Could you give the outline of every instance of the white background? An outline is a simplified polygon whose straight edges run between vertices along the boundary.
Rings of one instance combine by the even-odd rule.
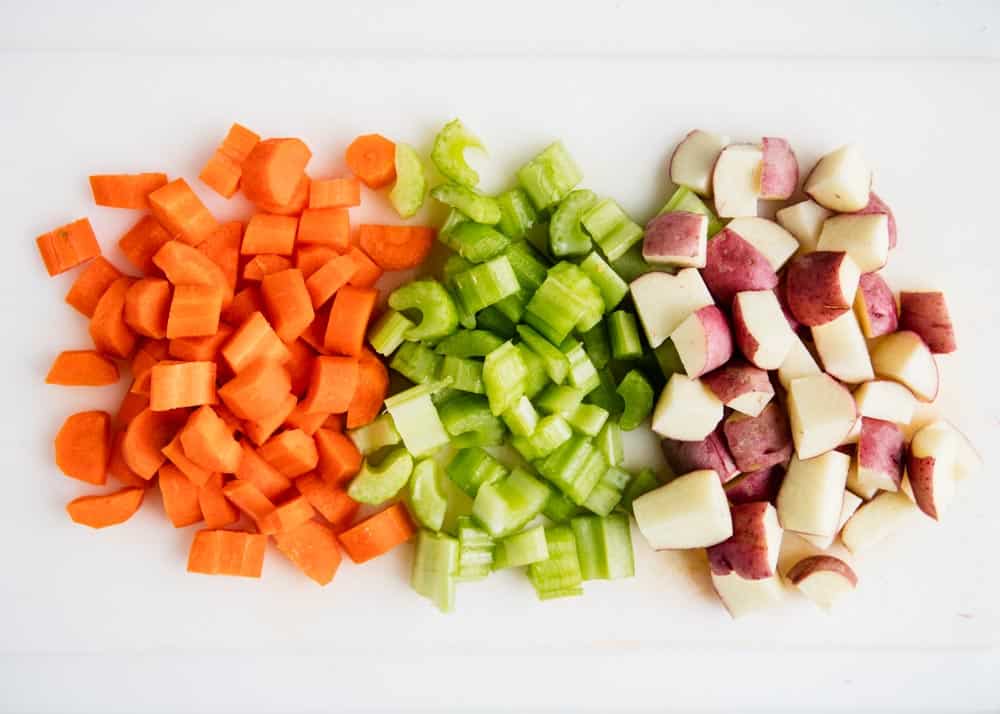
[[[380,3],[171,3],[140,9],[133,3],[0,5],[0,120],[7,170],[0,174],[0,230],[8,242],[0,300],[9,346],[0,357],[8,408],[0,448],[7,500],[0,535],[0,711],[66,711],[641,710],[991,710],[1000,704],[995,466],[1000,429],[995,372],[997,337],[995,130],[1000,122],[997,4],[923,3],[799,7],[801,3],[606,4],[589,13],[564,4]],[[699,125],[751,140],[764,133],[788,136],[805,166],[838,142],[857,141],[877,170],[877,188],[898,213],[901,245],[888,272],[896,287],[937,286],[948,291],[961,351],[942,361],[945,394],[939,406],[980,444],[988,465],[980,479],[965,484],[950,518],[940,526],[923,522],[857,563],[863,586],[837,616],[827,619],[794,598],[784,613],[732,623],[706,591],[705,571],[696,558],[655,554],[637,543],[639,577],[624,583],[590,584],[584,599],[539,605],[522,579],[501,576],[460,588],[458,613],[444,619],[406,589],[406,552],[358,569],[348,564],[325,591],[300,577],[273,552],[261,583],[186,577],[182,564],[191,532],[167,528],[155,502],[125,527],[94,534],[69,524],[60,508],[84,488],[60,476],[51,464],[50,436],[68,412],[112,403],[116,395],[40,388],[45,369],[57,350],[86,343],[86,325],[60,302],[72,277],[45,278],[31,238],[50,227],[87,213],[107,248],[136,216],[90,206],[85,176],[92,172],[163,170],[192,178],[229,122],[238,119],[266,135],[301,135],[314,149],[313,175],[335,174],[346,140],[371,129],[425,147],[437,126],[456,114],[478,130],[491,149],[487,180],[499,181],[551,138],[562,137],[585,169],[587,185],[645,220],[665,198],[664,156],[684,130]],[[240,209],[224,205],[197,187],[219,214]]]

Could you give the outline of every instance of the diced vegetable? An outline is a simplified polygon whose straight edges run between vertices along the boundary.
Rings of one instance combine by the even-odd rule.
[[[471,221],[465,221],[452,229],[449,234],[449,245],[464,258],[472,263],[481,263],[496,257],[505,251],[510,246],[510,240],[507,236],[488,225]]]
[[[466,330],[462,329],[438,342],[435,350],[438,354],[462,358],[477,357],[483,357],[501,346],[505,340],[486,330]]]
[[[634,559],[628,517],[623,514],[611,514],[604,517],[584,516],[572,518],[571,527],[575,538],[582,579],[586,580],[630,577],[634,575]]]
[[[517,292],[520,287],[516,276],[507,257],[501,256],[487,262],[457,273],[453,276],[452,281],[461,303],[469,315],[473,315]]]
[[[377,466],[371,464],[370,459],[366,458],[358,475],[352,480],[347,494],[356,502],[376,505],[383,503],[396,496],[408,482],[413,469],[413,459],[405,449],[397,447],[384,457]]]
[[[494,537],[501,537],[517,530],[529,522],[541,512],[549,498],[550,488],[523,469],[516,469],[507,476],[481,485],[476,493],[471,513],[486,529]]]
[[[582,173],[561,142],[554,142],[517,172],[518,181],[538,210],[545,210],[562,200],[582,179]]]
[[[493,566],[494,570],[531,565],[548,559],[549,555],[547,541],[545,535],[545,528],[540,525],[519,533],[507,536],[496,542],[494,553]]]
[[[521,188],[514,188],[499,195],[496,199],[501,211],[501,218],[497,226],[500,231],[513,240],[520,240],[524,238],[535,224],[537,220],[537,214],[527,194]]]
[[[628,286],[624,279],[595,252],[591,252],[580,264],[580,268],[590,280],[599,290],[604,301],[605,312],[610,312],[616,308],[628,293]]]
[[[469,187],[454,183],[444,183],[431,190],[431,196],[440,202],[462,213],[472,221],[490,226],[497,224],[501,217],[500,207],[494,198],[484,195]]]
[[[432,459],[423,459],[415,464],[409,482],[409,503],[411,511],[420,525],[433,531],[440,531],[443,525],[448,506],[448,499],[442,487],[440,469],[436,461]]]
[[[567,526],[556,526],[544,529],[549,557],[545,560],[533,563],[529,567],[529,577],[540,599],[544,600],[562,597],[582,595],[582,575],[575,537],[571,528]]]
[[[454,302],[441,283],[433,280],[419,280],[396,289],[389,297],[389,306],[400,312],[411,310],[420,311],[420,321],[406,332],[406,339],[412,341],[440,339],[455,332],[458,326],[458,317]]]
[[[587,211],[582,217],[583,226],[593,238],[609,261],[615,261],[643,239],[643,229],[630,219],[618,205],[610,199],[604,199]]]
[[[624,402],[624,411],[620,420],[621,429],[627,431],[637,428],[652,412],[653,402],[653,390],[647,379],[638,370],[630,370],[618,385],[617,391]]]
[[[485,151],[485,147],[479,139],[466,128],[459,119],[454,119],[443,127],[440,132],[436,135],[432,149],[431,158],[435,165],[441,173],[456,183],[472,187],[478,185],[479,177],[476,171],[467,164],[464,158],[465,149],[473,148]]]
[[[509,471],[487,452],[480,448],[474,447],[460,450],[446,468],[446,474],[461,490],[474,499],[480,487],[485,484],[497,481],[505,477]]]
[[[415,457],[419,457],[431,452],[448,443],[449,439],[430,395],[445,385],[438,383],[417,386],[395,395],[385,400],[385,405],[409,453]]]
[[[568,194],[560,203],[553,215],[549,227],[549,246],[551,254],[556,257],[579,256],[588,254],[591,250],[592,245],[590,236],[583,231],[582,216],[596,204],[597,196],[589,190],[577,190]]]
[[[389,309],[373,324],[368,334],[369,342],[377,353],[383,356],[391,355],[404,342],[406,333],[416,325],[400,312]]]
[[[454,609],[455,589],[455,581],[458,571],[460,546],[457,539],[442,533],[433,533],[427,530],[420,530],[418,534],[416,548],[411,577],[411,585],[417,593],[429,599],[443,612],[449,612]]]
[[[478,527],[470,516],[459,517],[457,526],[459,545],[459,554],[458,579],[466,581],[483,579],[491,572],[494,556],[494,541],[486,531]]]
[[[421,161],[413,146],[400,142],[395,145],[394,162],[396,181],[389,195],[390,201],[401,218],[409,218],[416,214],[424,202],[427,191],[427,185]]]
[[[643,356],[643,349],[637,320],[632,313],[620,309],[609,314],[607,322],[612,354],[615,360],[634,360]]]
[[[528,374],[527,368],[521,354],[510,341],[486,355],[483,371],[483,378],[491,409],[494,415],[500,415],[525,395],[525,385]]]

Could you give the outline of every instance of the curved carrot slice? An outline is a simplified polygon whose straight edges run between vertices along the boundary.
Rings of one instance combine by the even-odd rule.
[[[355,428],[369,423],[375,419],[381,410],[388,391],[389,383],[389,376],[387,368],[371,351],[366,348],[362,351],[359,361],[358,385],[353,397],[347,409],[346,424],[348,428]]]
[[[279,338],[286,344],[297,340],[313,321],[315,315],[311,298],[301,271],[293,268],[265,276],[261,282],[261,291],[267,315]]]
[[[353,173],[370,188],[377,189],[390,184],[395,178],[395,144],[380,134],[369,134],[357,137],[349,146],[346,152],[346,163]]]
[[[228,308],[223,309],[222,320],[235,327],[239,327],[253,312],[263,312],[263,302],[257,285],[249,285],[236,293]]]
[[[303,244],[324,245],[333,248],[339,252],[347,251],[350,243],[350,222],[347,208],[310,208],[303,211],[298,223],[297,242]]]
[[[250,220],[243,237],[240,250],[241,255],[271,254],[288,256],[292,254],[294,248],[298,223],[298,219],[293,216],[274,215],[263,213],[255,214]]]
[[[124,321],[137,334],[157,339],[165,338],[172,291],[170,283],[166,280],[158,278],[143,278],[131,284],[125,294]]]
[[[351,559],[357,563],[362,563],[385,553],[410,539],[416,531],[402,504],[397,503],[339,534],[340,542]]]
[[[153,256],[153,262],[173,285],[195,285],[214,286],[221,289],[228,298],[223,300],[227,305],[232,296],[228,288],[229,282],[222,269],[210,258],[196,248],[177,240],[172,240],[165,243]]]
[[[216,403],[216,363],[211,361],[193,361],[168,364],[162,362],[151,369],[150,396],[150,408],[155,411],[161,411]]]
[[[205,524],[207,528],[221,528],[234,523],[239,520],[239,512],[229,501],[223,492],[223,476],[219,473],[215,473],[204,483],[199,487],[199,505]]]
[[[319,458],[317,472],[330,484],[337,485],[355,475],[359,472],[362,461],[362,456],[351,439],[341,433],[324,428],[320,428],[314,436]]]
[[[308,500],[315,510],[327,520],[335,530],[343,529],[353,519],[359,508],[360,504],[349,497],[345,489],[332,486],[315,473],[308,473],[296,479],[295,484],[298,491]]]
[[[203,485],[216,475],[222,476],[218,472],[214,472],[201,466],[190,459],[185,453],[179,435],[175,435],[173,439],[161,450],[171,463],[175,466],[193,483],[199,487]]]
[[[88,218],[83,218],[55,229],[38,237],[36,243],[49,276],[57,275],[99,255],[100,249]]]
[[[223,494],[242,511],[258,523],[274,510],[275,506],[258,488],[251,483],[236,479],[223,486]]]
[[[240,221],[231,221],[221,225],[213,234],[197,247],[199,251],[219,266],[227,280],[230,292],[234,292],[238,279],[238,273],[239,253],[242,242],[243,226]]]
[[[123,457],[121,448],[124,437],[124,431],[118,431],[113,438],[107,471],[125,486],[144,489],[152,486],[152,481],[148,481],[140,477],[131,470],[125,462]]]
[[[265,419],[274,411],[281,408],[291,390],[290,376],[285,368],[278,364],[265,360],[258,360],[244,369],[219,389],[217,394],[238,418],[254,421]]]
[[[125,321],[124,314],[126,294],[132,283],[132,278],[122,277],[111,284],[98,302],[89,325],[89,331],[96,348],[101,352],[118,358],[127,359],[135,348],[136,335]]]
[[[261,360],[272,361],[282,365],[292,359],[288,347],[284,344],[261,312],[254,312],[241,324],[221,350],[221,354],[233,371],[237,373],[254,362]]]
[[[268,275],[293,268],[292,262],[285,256],[266,254],[253,256],[244,266],[243,273],[243,280],[251,282],[260,282]]]
[[[356,246],[351,248],[348,254],[356,264],[357,269],[349,282],[351,285],[359,287],[371,287],[381,278],[383,271],[366,253]]]
[[[267,537],[263,535],[224,530],[202,530],[196,534],[191,546],[187,568],[188,572],[215,575],[226,575],[259,578],[261,573],[266,549]]]
[[[322,412],[329,413],[346,412],[359,386],[359,362],[357,358],[334,356],[321,356],[314,359],[312,376],[308,392],[302,403],[303,409],[308,413]]]
[[[223,346],[233,333],[233,329],[228,325],[220,323],[218,330],[215,334],[202,337],[175,338],[169,341],[168,353],[179,360],[194,361],[216,361]]]
[[[122,456],[127,466],[140,477],[150,480],[167,459],[161,450],[171,441],[183,422],[182,415],[177,412],[156,412],[146,408],[132,419],[127,426],[122,444]]]
[[[296,406],[297,401],[294,394],[289,393],[281,407],[270,414],[265,419],[254,421],[248,421],[244,423],[245,433],[256,445],[261,446],[281,427]]]
[[[301,397],[307,390],[312,375],[313,362],[316,356],[316,352],[303,338],[287,345],[291,357],[285,366],[290,375],[292,392]]]
[[[259,455],[246,441],[240,443],[243,453],[241,462],[236,474],[238,480],[253,484],[267,499],[275,499],[291,487],[292,482]]]
[[[103,386],[117,383],[119,379],[119,371],[116,363],[112,360],[93,350],[75,350],[60,352],[46,376],[46,383],[64,386]]]
[[[421,265],[429,254],[434,242],[436,232],[431,228],[423,226],[384,225],[362,224],[359,229],[359,246],[381,269],[392,271],[409,269]]]
[[[175,528],[186,527],[202,520],[202,515],[199,503],[199,487],[194,484],[176,467],[171,464],[165,464],[160,467],[158,481],[165,512]]]
[[[66,509],[70,517],[74,522],[97,529],[119,524],[128,520],[136,513],[142,503],[144,495],[144,489],[138,488],[125,488],[109,494],[86,496],[74,499],[67,504]]]
[[[256,208],[264,213],[281,216],[297,216],[304,210],[307,204],[310,182],[308,175],[303,174],[300,179],[293,192],[291,199],[285,203],[279,203],[263,200],[255,202]]]
[[[198,465],[207,470],[234,474],[239,468],[243,452],[224,421],[219,417],[211,407],[202,406],[191,415],[179,435],[184,454]]]
[[[218,331],[223,303],[223,293],[217,286],[181,284],[175,287],[169,308],[166,330],[166,335],[169,339],[212,336]]]
[[[297,404],[295,408],[291,411],[285,419],[284,424],[289,427],[295,429],[299,429],[308,435],[312,436],[325,422],[330,413],[321,412],[308,413],[301,404]]]
[[[289,479],[313,470],[317,465],[319,457],[314,438],[297,429],[290,429],[283,432],[269,439],[258,451],[258,455]]]
[[[99,255],[94,258],[82,271],[72,285],[65,298],[66,302],[87,317],[91,317],[101,297],[111,284],[124,275],[105,258]]]
[[[162,246],[171,240],[170,234],[151,215],[142,217],[136,224],[119,239],[118,243],[119,247],[130,263],[145,274],[149,275],[158,274],[158,269],[152,259]]]
[[[316,513],[307,499],[300,495],[296,495],[285,502],[276,506],[272,511],[261,519],[258,523],[261,533],[269,535],[283,533],[294,529],[311,520]]]
[[[169,342],[165,340],[144,340],[133,356],[131,363],[131,369],[134,380],[129,392],[145,395],[149,394],[150,371],[152,367],[167,359]]]
[[[301,270],[306,278],[309,277],[335,257],[339,256],[340,252],[330,246],[319,244],[303,244],[298,241],[295,251],[295,267]]]
[[[324,304],[342,287],[348,283],[357,271],[357,264],[350,255],[337,255],[310,275],[306,281],[306,286],[315,309]]]
[[[305,143],[295,138],[275,138],[258,142],[243,161],[241,183],[243,192],[248,199],[255,203],[287,204],[291,201],[304,175],[306,165],[311,157],[311,153]]]
[[[130,391],[124,395],[115,419],[115,423],[119,429],[123,429],[140,413],[148,407],[148,396]]]
[[[139,173],[139,174],[90,175],[89,181],[95,203],[100,206],[116,208],[144,210],[150,207],[147,198],[149,194],[167,184],[167,176],[163,173]]]
[[[338,291],[333,301],[324,340],[324,345],[328,352],[356,357],[360,354],[370,318],[378,296],[378,291],[371,288],[361,288],[348,285]],[[334,409],[328,411],[343,411]]]
[[[218,227],[218,222],[183,178],[178,178],[149,193],[148,200],[152,214],[167,231],[188,245],[195,246],[207,239]]]
[[[342,177],[333,179],[313,180],[310,185],[309,208],[331,208],[359,206],[361,202],[360,189],[360,183],[356,177]]]
[[[320,585],[325,586],[334,578],[341,561],[341,557],[336,536],[331,529],[316,521],[306,521],[297,527],[274,535],[275,544],[282,553],[305,574]]]
[[[88,411],[70,415],[64,422],[56,436],[54,442],[56,464],[65,475],[93,484],[102,485],[106,483],[108,462],[110,457],[110,415],[102,411]]]

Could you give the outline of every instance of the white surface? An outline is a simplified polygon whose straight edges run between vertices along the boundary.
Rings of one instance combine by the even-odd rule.
[[[8,507],[0,525],[0,709],[50,711],[301,711],[334,708],[399,710],[693,708],[788,709],[823,708],[987,709],[999,702],[996,543],[998,392],[995,377],[998,243],[990,210],[995,203],[992,134],[1000,119],[997,64],[976,62],[868,61],[488,59],[458,63],[452,59],[365,56],[361,59],[150,56],[10,53],[0,65],[0,129],[6,141],[0,229],[8,242],[0,302],[11,345],[0,357],[10,408],[0,444]],[[895,288],[933,284],[947,290],[961,351],[944,359],[941,409],[967,431],[988,458],[984,476],[962,485],[949,519],[939,526],[926,522],[855,563],[862,582],[856,595],[830,619],[794,597],[785,612],[733,623],[710,595],[703,564],[693,557],[651,553],[637,540],[637,579],[588,585],[583,599],[539,605],[525,580],[507,573],[460,587],[457,615],[443,618],[406,587],[407,551],[359,568],[346,562],[333,585],[320,590],[271,552],[262,582],[196,578],[182,572],[191,530],[172,531],[153,502],[127,526],[91,534],[68,522],[61,505],[87,488],[60,476],[51,463],[51,437],[66,413],[113,402],[113,391],[49,389],[40,383],[55,352],[88,344],[85,322],[60,302],[73,277],[46,278],[32,237],[78,215],[88,214],[108,248],[136,215],[90,206],[87,173],[162,169],[192,178],[229,123],[238,119],[265,135],[300,135],[314,148],[313,175],[336,172],[346,140],[371,129],[425,148],[438,125],[459,114],[491,147],[490,175],[503,178],[551,139],[561,137],[585,169],[587,187],[616,198],[636,218],[647,219],[667,197],[665,156],[691,126],[705,126],[748,141],[767,133],[790,138],[805,169],[821,152],[847,141],[857,141],[877,171],[877,190],[896,210],[901,242],[887,272]],[[221,216],[223,205],[194,182]]]

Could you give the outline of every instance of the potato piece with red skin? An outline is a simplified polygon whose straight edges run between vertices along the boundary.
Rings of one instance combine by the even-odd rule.
[[[780,464],[776,464],[764,469],[742,474],[724,485],[727,497],[732,504],[739,504],[760,501],[775,503],[786,471],[785,467]]]
[[[770,370],[778,369],[784,361],[796,338],[783,313],[778,299],[772,290],[742,291],[734,297],[732,307],[733,330],[736,343],[747,360],[761,369]]]
[[[734,533],[725,541],[706,549],[711,572],[716,575],[724,575],[734,572],[746,579],[757,580],[771,577],[777,573],[777,564],[783,533],[774,506],[765,501],[733,505],[730,509]]]
[[[897,491],[903,476],[903,466],[906,446],[903,431],[897,424],[884,420],[862,417],[857,452],[857,481],[867,487],[888,491]]]
[[[684,211],[675,211],[656,216],[646,225],[642,247],[643,259],[652,264],[701,268],[706,265],[708,229],[708,217],[703,214]]]
[[[944,354],[954,352],[957,348],[953,326],[943,293],[938,291],[902,291],[900,295],[899,329],[912,331],[918,334],[926,342],[932,353]]]
[[[684,320],[670,336],[680,359],[689,377],[696,378],[727,363],[733,354],[733,342],[729,324],[724,313],[717,307],[712,305],[698,309]]]
[[[788,265],[786,296],[789,307],[795,319],[804,325],[812,327],[831,321],[850,309],[853,305],[861,273],[857,266],[845,252],[816,251],[792,260]]]
[[[907,466],[907,474],[915,503],[928,517],[938,520],[953,499],[955,490],[955,477],[958,442],[954,433],[931,424],[916,432],[910,445]]]
[[[764,200],[786,200],[794,193],[798,183],[799,175],[799,167],[796,157],[787,140],[774,137],[763,137],[762,142],[761,187],[760,198]]]
[[[782,407],[775,402],[770,402],[756,418],[734,412],[724,422],[723,429],[729,449],[737,466],[741,471],[750,472],[762,470],[776,464],[783,464],[791,457],[793,449],[791,433],[787,415]]]
[[[893,212],[885,202],[874,192],[870,192],[867,206],[855,212],[851,215],[882,214],[887,215],[889,239],[889,246],[890,250],[896,247],[898,238],[897,235],[897,227]]]
[[[898,329],[898,316],[896,301],[890,288],[883,278],[877,273],[866,273],[860,277],[859,284],[854,303],[854,311],[865,337],[869,339],[892,333]]]
[[[701,441],[683,441],[672,439],[663,439],[661,445],[664,456],[672,471],[677,474],[706,469],[715,470],[724,484],[736,477],[739,473],[719,428]]]
[[[909,388],[920,401],[931,402],[936,398],[939,387],[939,373],[936,362],[928,346],[917,333],[910,331],[898,331],[878,339],[871,351],[871,359],[874,372],[879,378],[892,380],[900,383]]]
[[[728,364],[703,376],[702,381],[728,407],[742,413],[752,416],[758,415],[774,396],[774,389],[767,372],[742,360],[733,360]]]
[[[709,290],[719,304],[728,308],[737,292],[753,290],[770,290],[778,286],[778,277],[768,258],[733,230],[724,229],[708,242],[706,266],[702,270],[702,276]]]
[[[858,580],[857,576],[851,567],[839,558],[829,555],[814,555],[797,562],[788,572],[787,579],[816,604],[827,611],[842,597],[856,587]]]

